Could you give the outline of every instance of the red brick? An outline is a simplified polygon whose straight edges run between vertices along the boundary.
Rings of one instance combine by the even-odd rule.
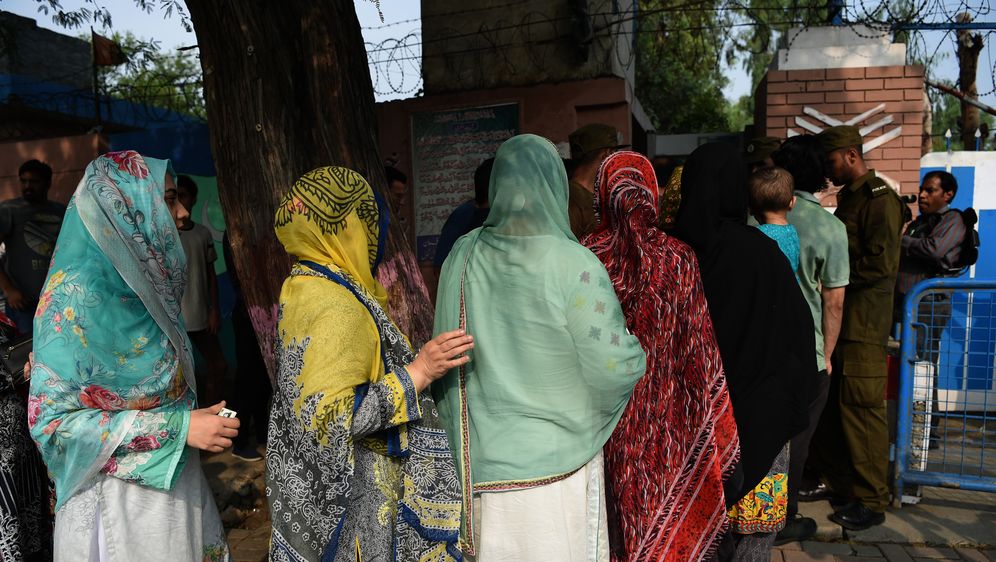
[[[822,92],[808,92],[806,93],[798,93],[788,94],[787,97],[788,102],[794,104],[803,104],[810,105],[823,103],[825,94]]]
[[[892,101],[903,101],[904,97],[904,90],[892,90],[885,89],[881,90],[865,91],[865,100],[869,102]]]
[[[922,79],[916,78],[893,78],[885,80],[885,87],[898,89],[903,88],[923,89],[924,83]]]
[[[883,89],[883,79],[856,79],[846,81],[846,90],[879,90]]]
[[[881,104],[883,102],[864,102],[860,103],[849,103],[845,104],[845,113],[848,118],[857,116],[858,115],[874,108]],[[875,119],[875,117],[881,118],[883,112],[880,112],[871,118]],[[884,111],[886,114],[890,112],[888,103]]]
[[[767,73],[766,78],[769,83],[780,82],[786,81],[787,71],[772,70]]]
[[[777,138],[786,138],[787,134],[787,128],[768,128],[765,134],[767,136],[771,136]]]
[[[817,105],[811,107],[816,110],[829,116],[838,116],[843,114],[844,110],[844,105],[841,103],[825,103]]]
[[[920,156],[920,152],[919,148],[900,147],[897,145],[895,140],[883,145],[884,150],[883,157],[887,159],[898,159],[902,160],[907,159],[918,159]]]
[[[794,116],[802,114],[802,107],[798,105],[782,105],[778,106],[769,106],[767,112],[768,115],[772,117],[785,116]]]
[[[876,148],[865,154],[866,159],[869,163],[869,166],[879,171],[885,172],[891,175],[895,172],[900,172],[902,169],[902,165],[900,160],[882,160],[880,154],[883,150],[880,148]]]
[[[858,90],[860,91],[846,91],[826,92],[826,101],[835,103],[840,102],[864,102],[864,91]]]
[[[922,101],[924,93],[922,89],[905,89],[905,99],[909,101]]]
[[[810,81],[823,80],[825,77],[825,69],[814,69],[812,70],[794,70],[788,71],[786,79],[792,81]]]
[[[920,158],[919,152],[915,158],[906,159],[902,161],[902,170],[920,171]]]
[[[906,65],[904,73],[906,77],[918,77],[922,78],[925,74],[924,71],[924,67],[921,65],[912,65],[907,67]]]
[[[767,105],[781,105],[787,103],[786,94],[769,94],[767,97]]]
[[[907,112],[900,115],[894,115],[896,122],[900,122],[904,124],[904,129],[907,124],[919,124],[922,126],[924,116],[922,110],[919,112]],[[922,107],[922,101],[921,103],[921,109]]]
[[[778,128],[784,128],[786,125],[786,117],[767,117],[765,124],[767,129]]]
[[[782,82],[778,83],[772,83],[768,85],[768,94],[783,93],[788,93],[805,92],[805,88],[806,84],[803,82]]]
[[[919,139],[921,137],[923,130],[922,124],[917,123],[915,124],[903,125],[903,137],[914,137]]]
[[[814,92],[822,92],[839,91],[844,89],[844,80],[835,80],[833,81],[812,81],[807,83],[807,91]]]
[[[886,66],[884,67],[869,67],[865,69],[865,77],[870,78],[899,77],[903,77],[905,68],[904,66]]]
[[[839,79],[861,79],[865,77],[865,68],[840,68],[826,69],[826,79],[830,80]]]
[[[911,113],[922,114],[923,108],[922,102],[902,101],[897,101],[893,102],[885,102],[886,106],[883,112],[885,114],[892,114],[898,123],[900,114]],[[863,103],[850,103],[846,104],[846,110],[849,115],[856,115],[880,105],[883,102],[867,102]]]

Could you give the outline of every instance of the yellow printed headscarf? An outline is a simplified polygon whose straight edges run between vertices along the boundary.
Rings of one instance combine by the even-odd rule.
[[[387,304],[387,292],[373,275],[382,256],[387,233],[388,216],[384,205],[369,184],[359,173],[343,167],[320,167],[307,173],[298,179],[278,207],[275,219],[276,234],[288,253],[300,260],[308,260],[324,265],[333,265],[345,271],[358,283],[384,308]]]

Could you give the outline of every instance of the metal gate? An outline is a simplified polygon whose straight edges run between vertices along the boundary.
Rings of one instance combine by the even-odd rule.
[[[906,485],[938,486],[996,493],[996,350],[996,280],[938,278],[924,281],[916,285],[905,298],[901,336],[900,371],[895,459],[896,497],[901,496]]]

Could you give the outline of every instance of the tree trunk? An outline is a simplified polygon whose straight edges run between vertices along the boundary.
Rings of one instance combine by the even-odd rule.
[[[978,58],[983,46],[983,40],[981,34],[974,34],[969,30],[957,30],[957,54],[959,66],[959,89],[967,96],[978,100],[976,81],[978,66]],[[975,134],[980,125],[980,109],[962,100],[961,105],[962,116],[961,123],[961,134],[964,151],[976,151],[976,143]],[[958,23],[967,23],[972,21],[971,15],[963,13],[958,15],[956,19]]]
[[[340,165],[356,170],[386,196],[386,182],[378,150],[373,93],[362,36],[352,0],[241,0],[237,1],[186,0],[200,49],[213,154],[217,171],[219,194],[234,254],[235,265],[271,376],[274,372],[278,293],[291,263],[274,235],[273,220],[276,203],[300,175],[322,165]],[[432,310],[428,294],[409,245],[395,221],[391,228],[386,256],[378,274],[391,296],[390,314],[417,347],[431,336]]]

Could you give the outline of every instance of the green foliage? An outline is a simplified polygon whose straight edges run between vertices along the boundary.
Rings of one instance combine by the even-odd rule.
[[[189,51],[169,52],[162,50],[158,42],[142,40],[129,33],[114,33],[112,38],[130,58],[127,64],[115,67],[101,67],[101,80],[104,94],[134,102],[206,119],[206,109],[203,94],[201,68],[196,55]]]
[[[753,120],[753,99],[750,95],[730,103],[721,92],[729,80],[722,74],[722,65],[742,64],[751,76],[753,87],[762,78],[778,48],[777,42],[789,28],[822,22],[826,19],[826,3],[797,0],[691,0],[640,0],[640,32],[638,36],[637,95],[660,133],[684,133],[722,130],[739,131]]]
[[[727,130],[729,125],[722,89],[728,81],[721,71],[722,42],[716,39],[722,32],[718,14],[719,0],[703,0],[692,6],[687,4],[677,5],[683,0],[640,0],[639,7],[641,15],[637,42],[636,93],[659,133],[682,133]]]
[[[735,132],[744,130],[746,126],[753,123],[754,109],[754,95],[743,95],[734,103],[727,103],[726,110],[727,117],[731,131]]]
[[[947,147],[945,133],[949,128],[952,134],[951,145],[952,150],[957,151],[964,149],[961,137],[961,101],[954,96],[935,90],[931,90],[932,102],[932,139],[934,151],[945,151]],[[990,135],[994,129],[994,116],[984,112],[980,112],[980,124],[987,124]],[[944,84],[950,86],[950,82]]]
[[[786,46],[786,33],[789,29],[801,26],[822,24],[827,18],[826,2],[819,2],[795,0],[750,0],[745,3],[733,2],[744,9],[736,12],[738,28],[731,35],[731,40],[727,48],[727,58],[732,61],[739,61],[752,78],[752,85],[756,86],[764,75],[777,52],[778,48]]]

